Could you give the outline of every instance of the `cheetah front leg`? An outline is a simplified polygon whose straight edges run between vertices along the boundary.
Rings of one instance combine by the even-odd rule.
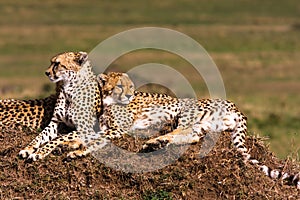
[[[99,139],[92,141],[89,144],[85,145],[84,144],[84,149],[80,149],[73,151],[69,152],[67,155],[67,157],[71,159],[83,157],[102,148],[108,144],[108,140],[105,138],[99,138]]]
[[[18,155],[22,158],[26,158],[30,156],[32,154],[43,144],[49,141],[53,138],[56,138],[57,136],[57,131],[58,123],[51,121],[49,125],[36,137],[33,141],[22,150],[20,151]]]
[[[60,145],[67,145],[73,149],[78,148],[81,146],[82,142],[76,130],[72,132],[67,134],[60,137],[55,138],[55,139],[48,142],[44,145],[36,150],[35,152],[30,154],[27,159],[27,160],[31,161],[35,161],[40,160],[44,158],[51,153],[54,149]]]
[[[72,159],[77,157],[81,157],[85,156],[90,153],[104,147],[108,142],[107,138],[105,138],[101,132],[96,133],[92,130],[88,131],[90,132],[82,132],[74,131],[70,133],[54,139],[54,140],[47,142],[44,146],[40,147],[37,151],[29,155],[27,159],[31,161],[35,161],[40,160],[44,158],[52,152],[57,147],[61,145],[66,145],[73,149],[77,150],[69,152],[67,156],[67,157]],[[79,148],[82,147],[82,149],[78,149],[76,148]]]
[[[79,138],[83,141],[82,146],[85,148],[83,149],[79,149],[68,153],[67,157],[73,159],[78,157],[82,157],[87,155],[90,154],[90,153],[102,148],[108,144],[108,138],[104,137],[105,133],[101,131],[99,132],[97,132],[96,135],[92,135],[88,134],[81,135],[81,138]]]
[[[33,153],[43,144],[57,137],[58,129],[59,122],[61,122],[60,116],[64,116],[65,114],[65,98],[63,93],[61,92],[57,100],[52,118],[49,124],[33,141],[22,150],[20,151],[18,155],[22,158],[26,158]]]
[[[110,140],[115,138],[119,138],[126,133],[124,130],[117,128],[111,128],[113,129],[108,129],[104,131],[99,132],[98,131],[97,136],[99,136],[92,139],[85,136],[87,135],[84,135],[82,139],[85,141],[84,144],[85,149],[83,150],[76,150],[69,153],[68,152],[68,157],[74,159],[72,158],[81,157],[91,153],[95,153],[99,150],[106,146],[108,143],[109,145]]]

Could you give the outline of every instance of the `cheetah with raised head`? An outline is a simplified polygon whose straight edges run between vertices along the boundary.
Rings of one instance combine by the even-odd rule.
[[[57,145],[62,144],[71,146],[71,148],[81,147],[83,143],[78,136],[77,132],[70,133],[68,136],[64,136],[56,138],[59,134],[57,128],[56,130],[58,124],[64,124],[74,129],[74,124],[63,115],[68,114],[65,110],[71,109],[69,98],[66,100],[66,104],[61,103],[63,98],[68,98],[63,94],[66,94],[66,84],[74,89],[74,94],[78,91],[78,96],[74,97],[73,100],[88,97],[90,93],[91,101],[95,96],[96,102],[95,108],[97,116],[101,115],[103,109],[101,92],[98,87],[94,90],[86,91],[86,93],[82,93],[82,87],[78,87],[79,83],[70,85],[66,73],[73,74],[80,71],[81,69],[79,58],[80,53],[67,52],[69,53],[65,53],[59,54],[51,59],[51,63],[52,63],[46,73],[52,81],[56,83],[56,94],[55,94],[43,99],[27,100],[13,100],[15,99],[0,100],[0,129],[4,128],[22,126],[27,127],[33,130],[44,128],[49,124],[54,112],[54,108],[56,105],[56,115],[58,119],[54,119],[55,123],[54,130],[50,129],[45,130],[27,147],[19,153],[20,157],[35,160],[30,156],[30,152],[34,152],[37,160],[42,158],[49,154]],[[105,85],[105,90],[110,90],[114,88],[116,84],[121,85],[127,85],[125,82],[128,78],[127,74],[123,73],[110,73],[109,80]],[[89,71],[89,75],[83,78],[86,85],[90,82],[95,83],[95,76]],[[88,154],[84,151],[78,150],[71,155],[75,156]],[[81,52],[85,55],[84,59],[86,64],[90,68],[86,53]],[[59,97],[60,102],[56,103]],[[64,79],[65,81],[59,79],[59,77]],[[66,71],[64,76],[63,71]],[[96,85],[99,86],[99,85],[96,81]],[[66,130],[62,129],[64,133]]]
[[[19,156],[34,161],[43,158],[51,152],[44,150],[48,147],[51,147],[58,135],[58,126],[61,122],[76,129],[76,130],[69,133],[59,138],[62,142],[72,140],[74,148],[81,144],[80,136],[84,135],[87,140],[90,137],[95,137],[96,134],[93,128],[96,122],[97,114],[101,112],[96,109],[101,109],[101,99],[97,79],[92,71],[90,63],[86,52],[68,52],[66,53],[58,54],[51,59],[51,64],[47,70],[46,74],[52,82],[63,82],[57,99],[52,117],[50,122],[46,128],[24,149],[20,151]],[[42,144],[46,144],[44,148],[40,148]]]
[[[110,73],[104,88],[100,86],[104,83],[99,84],[98,80],[92,71],[92,68],[86,52],[68,52],[54,56],[51,60],[51,64],[45,73],[52,82],[61,82],[59,93],[51,120],[48,126],[24,149],[19,152],[20,158],[26,158],[31,161],[35,161],[43,158],[53,151],[59,145],[67,145],[74,149],[81,149],[70,152],[67,156],[73,158],[79,156],[83,156],[93,151],[93,141],[97,141],[97,144],[101,143],[100,146],[104,146],[108,140],[120,136],[112,134],[115,131],[108,131],[104,132],[99,130],[99,125],[97,119],[99,119],[103,112],[103,93],[107,93],[104,91],[114,89],[116,85],[130,85],[126,81],[130,80],[127,74],[123,73]],[[76,130],[64,135],[59,133],[57,128],[60,122]],[[124,103],[128,103],[123,100],[127,98],[119,96]],[[125,91],[133,91],[134,87],[130,89]],[[82,146],[87,148],[83,151]]]

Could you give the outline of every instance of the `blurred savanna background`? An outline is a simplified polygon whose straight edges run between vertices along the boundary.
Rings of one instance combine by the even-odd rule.
[[[163,0],[141,1],[137,0],[125,1],[119,0],[111,1],[105,0],[77,1],[65,0],[39,1],[29,0],[25,1],[17,0],[12,1],[2,0],[0,6],[0,99],[9,98],[27,99],[44,97],[53,92],[53,85],[43,73],[49,63],[49,59],[57,53],[67,51],[90,51],[100,42],[113,35],[133,28],[148,27],[163,27],[179,31],[191,37],[204,47],[215,62],[223,78],[228,99],[234,101],[248,117],[249,129],[249,134],[264,136],[268,137],[271,149],[281,158],[291,157],[299,160],[300,136],[300,111],[299,107],[300,97],[299,93],[300,87],[300,4],[298,0],[287,0],[283,1],[275,0],[260,1],[256,0],[227,1],[209,0]],[[165,52],[150,50],[144,51],[140,50],[123,56],[114,62],[110,69],[124,71],[138,65],[152,62],[165,64],[180,70],[188,76],[191,68],[190,64],[178,56]],[[189,79],[199,96],[205,98],[209,97],[205,83],[191,75]]]

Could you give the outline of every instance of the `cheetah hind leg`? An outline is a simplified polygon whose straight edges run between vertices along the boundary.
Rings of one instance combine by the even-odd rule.
[[[149,140],[143,145],[143,150],[151,150],[151,151],[160,149],[171,144],[177,144],[179,145],[197,143],[200,139],[200,138],[197,133],[195,133],[191,127],[187,128],[182,128],[180,127],[169,133]]]

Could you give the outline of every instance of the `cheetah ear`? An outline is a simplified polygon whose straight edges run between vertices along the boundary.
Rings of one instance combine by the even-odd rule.
[[[108,77],[106,74],[105,74],[102,73],[97,75],[97,80],[101,88],[102,86],[102,89],[107,81]]]
[[[88,54],[85,52],[80,51],[79,54],[78,62],[81,66],[88,58]]]

